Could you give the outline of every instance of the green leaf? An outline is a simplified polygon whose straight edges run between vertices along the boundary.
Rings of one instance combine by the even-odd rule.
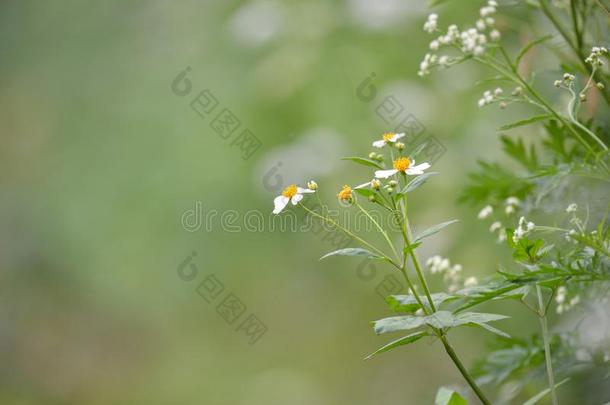
[[[386,352],[400,346],[407,345],[413,343],[417,341],[428,334],[424,331],[420,331],[403,337],[393,341],[387,344],[365,358],[367,360],[378,354]]]
[[[359,157],[345,157],[341,159],[344,160],[349,160],[354,162],[365,166],[374,167],[380,169],[384,169],[384,167],[379,163],[370,159]]]
[[[478,326],[483,328],[491,332],[499,335],[505,337],[510,338],[510,335],[506,334],[506,333],[487,324],[489,322],[500,320],[508,318],[507,316],[498,314],[480,313],[467,312],[456,315],[455,320],[455,326],[465,325],[469,325]]]
[[[553,118],[552,116],[547,114],[542,114],[544,115],[539,115],[533,116],[529,118],[501,126],[500,129],[502,131],[511,129],[522,126],[528,125],[537,122],[547,120]]]
[[[448,311],[441,310],[427,316],[413,316],[409,315],[392,317],[386,318],[373,322],[375,333],[380,334],[398,331],[415,329],[425,325],[438,329],[447,329],[463,325],[480,326],[495,333],[505,336],[507,335],[488,325],[486,323],[507,318],[506,316],[497,314],[479,313],[468,312],[455,315]]]
[[[415,251],[421,244],[423,242],[419,241],[416,241],[418,242],[411,242],[409,246],[404,247],[403,250],[404,255],[407,255],[411,253],[411,251]]]
[[[403,312],[412,313],[416,311],[421,307],[413,295],[391,295],[386,298],[386,301],[389,305],[392,310],[396,312]],[[460,298],[458,297],[447,294],[443,292],[431,294],[432,299],[436,307],[439,307],[442,303],[458,299]]]
[[[399,193],[400,194],[405,194],[413,191],[425,183],[428,179],[430,177],[434,175],[438,174],[438,172],[429,172],[421,175],[417,176],[406,185]]]
[[[528,400],[528,401],[524,402],[523,405],[533,405],[535,404],[541,399],[545,396],[550,393],[550,388],[547,388]],[[569,380],[569,378],[567,378],[555,384],[555,388],[557,388]]]
[[[331,256],[365,256],[372,259],[383,259],[383,257],[375,254],[367,250],[360,248],[344,248],[328,253],[320,258],[320,260],[324,259]]]
[[[398,316],[396,317],[392,317],[386,318],[373,322],[374,326],[375,333],[380,334],[404,330],[408,330],[417,328],[425,324],[425,317],[409,316]]]
[[[457,220],[451,220],[433,226],[429,228],[428,228],[419,234],[414,238],[414,242],[420,242],[425,238],[432,235],[436,234],[444,228],[459,221]]]
[[[435,400],[435,405],[468,405],[468,403],[463,397],[453,390],[445,387],[441,387],[438,391]]]
[[[531,41],[523,47],[516,58],[516,63],[514,65],[519,66],[521,60],[529,50],[533,48],[533,47],[546,41],[553,38],[553,36],[549,34],[549,35],[544,36],[535,40]]]

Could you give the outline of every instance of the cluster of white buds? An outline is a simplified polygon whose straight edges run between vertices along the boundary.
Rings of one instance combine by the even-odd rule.
[[[478,219],[482,219],[481,220],[488,218],[493,212],[493,208],[491,205],[487,205],[482,209],[481,210],[478,215]]]
[[[439,255],[435,255],[426,260],[426,266],[432,274],[443,274],[443,277],[449,292],[454,292],[458,290],[462,287],[470,287],[478,284],[476,277],[469,277],[462,282],[461,272],[463,267],[459,264],[451,264],[450,260]]]
[[[535,228],[535,224],[533,222],[529,221],[528,221],[522,216],[519,221],[518,226],[515,230],[513,236],[513,242],[517,243],[519,240],[525,236]]]
[[[578,207],[576,203],[572,203],[566,208],[566,212],[569,213],[573,213],[577,211]]]
[[[480,17],[476,22],[474,27],[460,31],[457,25],[453,24],[448,27],[446,32],[430,42],[429,47],[431,51],[436,52],[444,46],[450,46],[459,48],[464,54],[477,56],[481,56],[486,52],[488,44],[488,36],[493,41],[499,40],[501,36],[500,32],[494,28],[495,24],[495,20],[492,16],[496,13],[496,9],[498,5],[496,1],[490,0],[486,5],[480,9]],[[449,66],[451,62],[451,58],[445,55],[438,57],[434,54],[427,54],[421,64],[417,75],[424,76],[430,73],[430,67],[437,65],[443,67]],[[423,26],[424,30],[429,33],[433,33],[438,31],[438,14],[430,14]]]
[[[478,106],[481,107],[488,105],[500,100],[500,97],[504,94],[503,89],[499,88],[496,88],[493,92],[489,90],[484,92],[483,97],[478,100]],[[501,108],[505,108],[507,104],[503,103],[500,103]]]
[[[478,285],[478,281],[476,277],[472,276],[469,277],[464,280],[464,287],[472,287]]]
[[[554,86],[560,88],[558,87],[570,88],[574,85],[575,76],[569,73],[564,73],[564,74],[561,80],[555,80],[554,82]]]
[[[608,54],[608,52],[607,48],[603,47],[599,47],[595,46],[597,47],[593,47],[591,53],[585,60],[586,63],[590,64],[595,68],[600,67],[604,65],[603,58],[604,56]]]
[[[559,315],[569,310],[580,302],[580,297],[581,296],[577,295],[568,300],[567,297],[567,290],[565,286],[561,286],[557,289],[557,293],[555,299],[557,303],[557,307],[556,310]]]
[[[516,209],[520,204],[520,200],[516,197],[508,197],[505,203],[505,211],[506,215],[510,215],[514,213]]]
[[[418,75],[423,77],[424,76],[430,73],[429,69],[436,63],[438,59],[437,55],[427,53],[424,58],[420,64],[420,70],[418,71]]]
[[[427,19],[423,27],[425,32],[432,33],[437,30],[438,24],[438,15],[436,14],[430,14]]]
[[[500,243],[504,242],[506,239],[506,229],[505,229],[500,221],[494,221],[490,226],[489,231],[492,233],[498,232],[498,237],[497,241]]]

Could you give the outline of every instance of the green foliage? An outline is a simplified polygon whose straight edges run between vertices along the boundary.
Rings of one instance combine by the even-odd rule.
[[[384,258],[365,249],[359,248],[346,248],[342,249],[336,250],[326,254],[319,259],[321,260],[333,256],[363,256],[367,258],[374,259],[382,259]]]
[[[460,395],[455,391],[449,388],[441,387],[438,391],[435,400],[435,405],[468,405],[468,402]]]

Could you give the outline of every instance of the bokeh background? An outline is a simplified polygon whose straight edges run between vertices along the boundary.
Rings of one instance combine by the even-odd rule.
[[[393,338],[375,336],[369,322],[390,314],[377,289],[391,271],[378,264],[363,277],[360,259],[335,258],[320,262],[318,258],[335,247],[322,233],[269,230],[269,219],[276,186],[317,179],[321,197],[337,209],[335,194],[341,185],[367,182],[371,171],[339,158],[370,153],[370,143],[389,128],[375,110],[384,97],[392,95],[447,149],[433,167],[441,173],[419,190],[411,204],[416,229],[457,217],[462,222],[433,238],[421,250],[423,258],[439,253],[464,266],[464,271],[481,278],[493,273],[506,254],[476,215],[480,208],[456,202],[477,159],[493,159],[500,155],[496,127],[524,115],[523,109],[480,111],[475,104],[485,86],[475,84],[486,73],[470,64],[422,80],[416,73],[430,38],[420,29],[430,9],[420,0],[279,1],[119,1],[87,2],[65,1],[3,1],[0,7],[0,165],[1,169],[0,232],[0,402],[8,404],[156,404],[169,403],[231,405],[431,404],[439,385],[461,386],[461,378],[438,345],[420,343],[364,362],[363,357]],[[454,344],[468,366],[484,353],[490,336],[478,329],[453,332]],[[473,22],[481,2],[456,2],[440,8],[442,24]],[[503,327],[524,336],[536,329],[536,321],[515,303],[505,303],[501,311],[514,315]],[[211,128],[212,119],[226,107],[241,121],[240,129],[225,140]],[[216,308],[230,292],[247,307],[241,318],[229,325]],[[206,88],[220,103],[212,115],[201,117],[189,105],[193,98]],[[252,313],[265,325],[266,333],[252,345],[239,325]],[[246,127],[259,139],[261,146],[246,160],[235,138]],[[226,287],[210,304],[196,290],[212,274]],[[535,26],[518,7],[499,19],[500,27]],[[357,89],[373,72],[377,98],[368,102],[357,95]],[[247,229],[242,218],[253,209],[264,213],[262,229]],[[184,96],[172,84],[186,68],[190,88]],[[178,276],[179,266],[195,265],[191,282]],[[535,394],[542,385],[529,388],[526,396]],[[517,47],[520,38],[507,36]]]

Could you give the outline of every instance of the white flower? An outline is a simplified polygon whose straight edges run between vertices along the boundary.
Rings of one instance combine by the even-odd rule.
[[[493,208],[491,205],[487,205],[479,212],[478,217],[480,219],[484,219],[489,217],[493,212]]]
[[[426,162],[418,165],[414,165],[415,161],[411,161],[408,157],[400,157],[393,162],[394,169],[384,170],[379,170],[375,172],[375,178],[387,178],[400,172],[407,175],[419,175],[423,174],[425,170],[432,166]]]
[[[440,45],[438,40],[432,40],[429,45],[430,49],[435,51],[438,50]]]
[[[439,62],[438,60],[439,65],[443,66],[447,66],[449,63],[449,57],[445,55],[441,56],[440,55]]]
[[[437,29],[438,23],[438,15],[436,14],[429,14],[428,18],[423,27],[425,32],[432,33]]]
[[[386,144],[395,142],[399,139],[405,136],[405,134],[404,133],[400,133],[396,134],[396,133],[389,132],[384,134],[383,133],[382,139],[373,142],[372,145],[377,148],[381,148],[385,146]]]
[[[506,206],[505,211],[506,215],[510,215],[514,213],[515,211],[515,206],[511,205],[507,205],[509,206]]]
[[[506,205],[520,206],[520,200],[516,197],[513,196],[506,199]]]
[[[465,287],[469,287],[476,286],[478,283],[478,281],[476,277],[472,276],[465,279],[464,284]]]
[[[576,203],[572,203],[566,208],[566,212],[568,213],[572,213],[577,211],[578,207]]]
[[[273,214],[279,214],[287,205],[291,200],[293,205],[297,205],[297,203],[303,199],[303,194],[308,193],[314,193],[314,190],[307,189],[299,187],[294,184],[287,186],[282,192],[281,195],[274,199],[274,206]]]
[[[502,226],[501,222],[497,221],[493,223],[492,223],[489,229],[490,232],[495,232],[501,229],[502,227]]]
[[[497,41],[501,38],[501,34],[498,30],[494,29],[489,34],[492,41]]]
[[[476,25],[477,29],[481,31],[485,30],[486,26],[484,20],[480,19],[478,21],[477,19]]]

